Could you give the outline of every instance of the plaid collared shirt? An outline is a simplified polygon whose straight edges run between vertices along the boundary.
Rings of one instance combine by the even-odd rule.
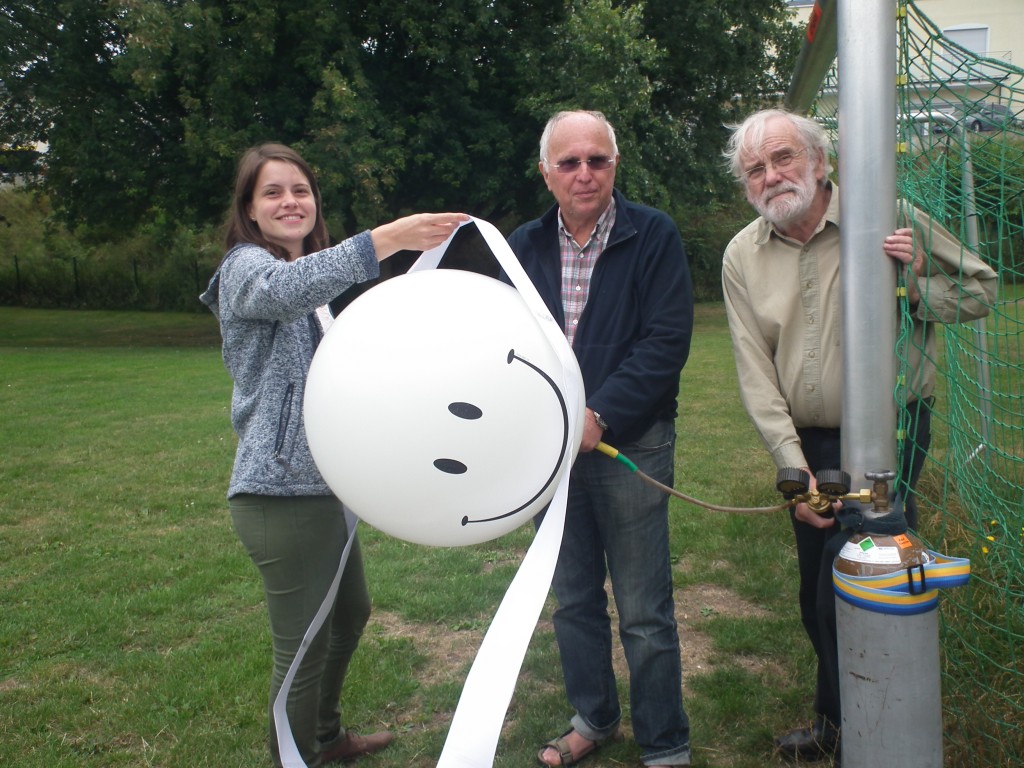
[[[561,292],[565,321],[564,331],[571,347],[577,326],[588,298],[592,274],[597,260],[605,248],[615,221],[615,203],[613,198],[607,209],[599,218],[596,226],[585,245],[581,248],[566,229],[559,211],[559,219],[561,270]]]

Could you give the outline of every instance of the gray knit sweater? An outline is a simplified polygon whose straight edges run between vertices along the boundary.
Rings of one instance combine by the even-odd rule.
[[[315,312],[352,285],[379,276],[379,266],[368,230],[332,247],[291,262],[280,260],[261,247],[249,244],[236,245],[226,255],[200,300],[211,309],[220,322],[224,363],[234,381],[231,421],[239,440],[227,497],[242,493],[276,496],[295,495],[328,495],[332,493],[314,463],[307,442],[302,411],[305,384],[312,358],[322,334]]]

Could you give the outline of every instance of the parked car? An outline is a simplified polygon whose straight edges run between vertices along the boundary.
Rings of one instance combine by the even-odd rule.
[[[1004,130],[1013,127],[1015,123],[1015,116],[1008,106],[1004,104],[992,104],[983,102],[969,108],[966,112],[960,111],[957,116],[962,116],[965,127],[975,132]]]
[[[951,104],[947,105],[942,102],[936,102],[925,106],[921,106],[911,113],[901,113],[898,118],[903,130],[907,136],[914,135],[920,139],[924,139],[933,134],[941,134],[957,123],[958,118]]]
[[[983,102],[978,103],[952,104],[945,102],[932,102],[929,112],[916,112],[914,118],[921,123],[925,115],[935,118],[928,121],[932,132],[938,134],[947,132],[955,125],[974,132],[986,132],[1006,130],[1024,125],[1014,114],[1008,105]]]

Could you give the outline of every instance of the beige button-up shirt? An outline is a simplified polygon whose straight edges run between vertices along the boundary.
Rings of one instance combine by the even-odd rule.
[[[839,189],[834,184],[828,209],[810,240],[805,245],[785,237],[760,216],[737,234],[726,248],[723,265],[723,288],[743,404],[778,468],[807,466],[796,431],[797,427],[839,428],[841,423],[842,363],[840,344],[840,290]],[[900,355],[907,360],[907,391],[909,400],[930,396],[934,387],[935,338],[931,321],[960,322],[985,316],[995,296],[996,273],[920,210],[908,208],[901,220],[913,222],[917,241],[927,255],[925,274],[916,280],[922,299],[913,313],[913,331]]]

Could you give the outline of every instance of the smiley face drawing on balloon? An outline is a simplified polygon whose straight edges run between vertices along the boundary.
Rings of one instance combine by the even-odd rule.
[[[574,460],[582,434],[583,385],[571,353],[569,370],[515,289],[477,273],[444,269],[410,273],[384,282],[359,297],[339,317],[322,340],[308,375],[304,406],[307,439],[320,472],[333,491],[357,516],[380,530],[407,541],[438,546],[468,545],[494,539],[531,519],[551,500],[559,481]]]
[[[463,517],[462,522],[464,526],[473,523],[486,523],[514,516],[531,505],[546,494],[560,474],[571,435],[568,410],[563,396],[554,380],[540,368],[527,360],[517,355],[514,349],[507,354],[507,363],[511,364],[517,362],[528,366],[548,383],[561,408],[562,424],[562,440],[550,475],[531,498],[514,509],[488,518],[478,519],[471,519],[468,515]],[[471,421],[483,418],[483,411],[472,403],[464,402],[454,402],[449,404],[448,409],[454,416]],[[448,458],[438,458],[432,463],[439,471],[456,475],[465,474],[469,469],[465,463],[456,459]]]

